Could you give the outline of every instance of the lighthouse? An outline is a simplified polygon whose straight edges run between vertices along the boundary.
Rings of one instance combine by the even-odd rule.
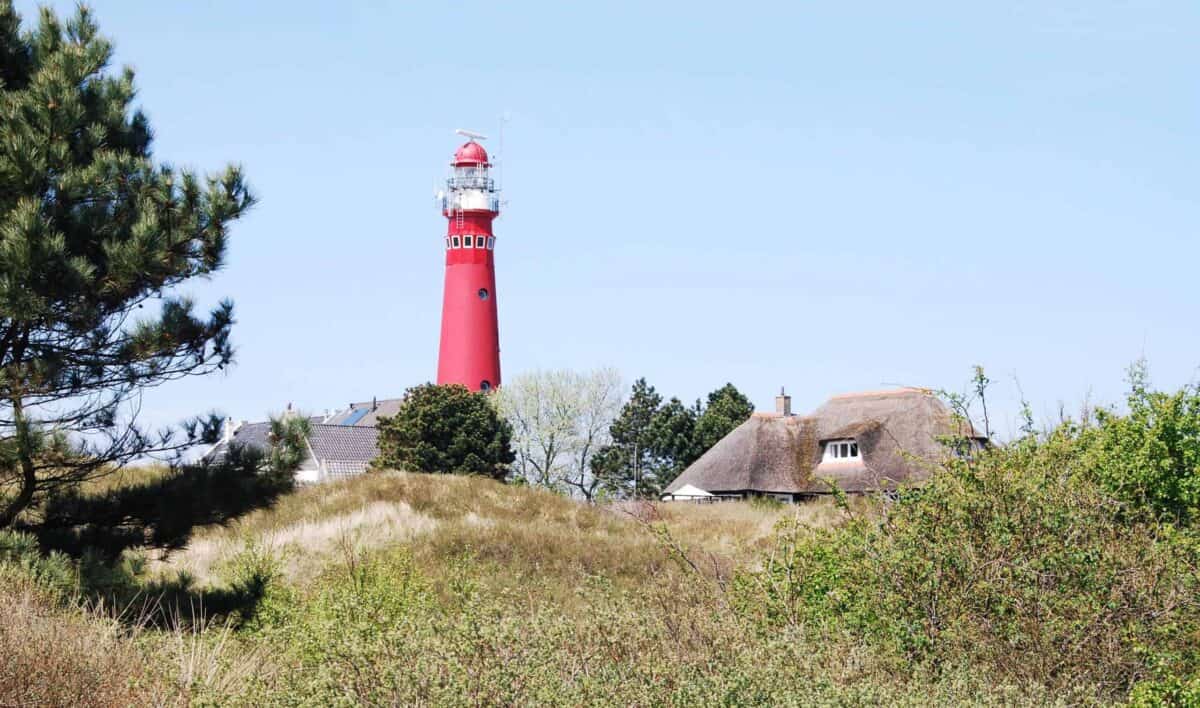
[[[441,384],[461,384],[473,391],[488,391],[501,384],[494,257],[496,239],[493,230],[493,220],[499,215],[499,193],[490,174],[491,165],[487,152],[478,141],[486,136],[459,130],[469,140],[455,152],[450,164],[451,173],[440,196],[441,209],[448,222],[446,240],[445,274],[437,383]]]

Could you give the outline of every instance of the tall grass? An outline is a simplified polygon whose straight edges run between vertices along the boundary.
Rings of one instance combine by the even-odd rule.
[[[381,473],[298,491],[224,526],[199,531],[186,551],[150,565],[145,582],[185,576],[201,588],[235,587],[252,579],[264,588],[253,610],[218,620],[175,621],[167,631],[148,628],[134,613],[72,603],[68,573],[45,558],[8,559],[0,597],[12,609],[0,622],[0,703],[35,704],[406,705],[815,705],[1046,705],[1120,702],[1136,681],[1175,674],[1181,683],[1139,684],[1150,702],[1185,694],[1188,598],[1121,591],[1119,613],[1105,609],[1104,592],[1075,584],[1056,588],[990,569],[989,556],[1036,574],[1087,562],[1096,538],[1111,552],[1097,566],[1132,589],[1152,587],[1126,570],[1159,568],[1164,589],[1188,590],[1186,566],[1155,564],[1154,534],[1120,532],[1070,479],[1057,486],[1035,478],[981,479],[951,472],[927,490],[883,507],[860,499],[845,509],[832,501],[776,508],[741,503],[584,505],[548,492],[468,477]],[[927,624],[933,596],[952,611]],[[940,559],[957,569],[932,575],[920,569]],[[1146,635],[1155,611],[1174,624]],[[1040,605],[1003,605],[1012,598],[1040,599]],[[1137,637],[1136,645],[1113,645],[1120,636]],[[1105,617],[1114,621],[1110,632],[1097,634]],[[1066,664],[1047,672],[1053,654]],[[1054,529],[1073,529],[1066,544]],[[29,546],[9,554],[29,557]],[[1095,646],[1071,645],[1074,636]]]

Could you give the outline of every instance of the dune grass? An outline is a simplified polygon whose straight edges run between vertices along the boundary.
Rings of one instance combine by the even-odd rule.
[[[778,519],[798,513],[814,523],[827,523],[836,516],[831,506],[759,508],[741,502],[702,506],[684,503],[590,506],[541,489],[507,486],[485,478],[381,472],[341,482],[298,489],[270,509],[256,511],[226,526],[200,530],[186,549],[151,567],[162,577],[183,573],[203,583],[219,583],[224,568],[246,548],[264,549],[280,561],[279,570],[290,583],[311,583],[327,565],[341,561],[349,551],[362,552],[403,544],[424,571],[436,576],[447,563],[465,555],[488,568],[487,582],[498,587],[528,581],[531,570],[545,583],[549,600],[560,601],[572,597],[578,584],[598,574],[631,589],[669,562],[659,539],[645,528],[648,524],[663,524],[688,552],[704,556],[709,568],[727,574],[735,564],[751,560],[766,544]]]
[[[504,485],[482,478],[385,472],[298,490],[223,527],[201,528],[184,550],[147,566],[146,586],[184,575],[198,589],[226,587],[249,575],[270,579],[255,611],[154,630],[136,618],[137,608],[86,607],[47,592],[10,562],[0,584],[0,704],[185,705],[701,705],[1044,705],[1112,702],[1112,690],[1028,681],[966,664],[909,664],[840,624],[759,623],[738,604],[768,599],[746,581],[774,574],[781,528],[840,529],[849,517],[870,514],[869,504],[853,502],[849,513],[828,500],[799,505],[651,503],[588,506],[540,489]]]

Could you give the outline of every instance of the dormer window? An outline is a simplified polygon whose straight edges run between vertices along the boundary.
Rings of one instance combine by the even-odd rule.
[[[824,450],[823,462],[839,462],[860,459],[860,450],[857,442],[851,439],[844,440],[834,440],[826,442]]]

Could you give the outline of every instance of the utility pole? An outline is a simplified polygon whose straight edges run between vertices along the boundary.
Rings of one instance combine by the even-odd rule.
[[[632,461],[634,472],[635,487],[634,492],[634,499],[638,498],[640,493],[640,476],[638,448],[638,443],[635,441],[633,449],[633,459]]]

